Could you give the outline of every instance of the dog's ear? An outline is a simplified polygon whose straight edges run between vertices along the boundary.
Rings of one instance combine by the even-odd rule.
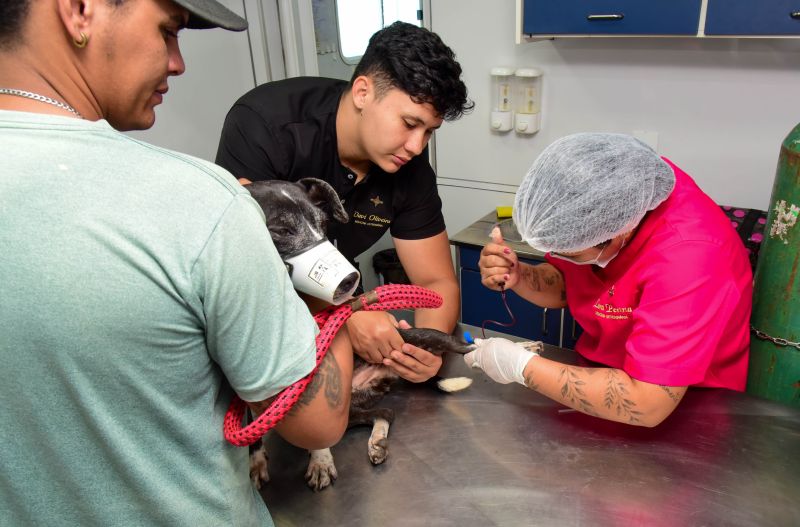
[[[310,200],[317,206],[328,213],[328,215],[339,222],[346,223],[349,221],[349,217],[342,204],[341,201],[333,187],[325,181],[315,178],[303,178],[298,181],[305,189]]]

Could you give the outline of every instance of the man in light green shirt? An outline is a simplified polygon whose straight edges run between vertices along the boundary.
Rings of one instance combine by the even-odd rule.
[[[119,4],[84,0],[82,10],[68,11],[75,3],[52,0],[27,1],[21,15],[3,4],[0,16],[6,23],[0,33],[0,208],[0,445],[0,525],[271,525],[262,500],[250,485],[247,448],[234,448],[222,438],[222,419],[235,391],[258,412],[282,389],[309,373],[315,365],[315,323],[294,290],[268,234],[260,208],[230,174],[211,163],[131,139],[116,130],[147,126],[161,97],[154,97],[144,68],[129,72],[128,59],[163,51],[163,80],[184,70],[174,36],[182,26],[237,25],[235,14],[200,10],[214,1],[128,0]],[[276,427],[286,439],[304,448],[322,448],[338,442],[346,424],[352,368],[352,352],[346,338],[337,338],[314,382],[326,384]],[[108,90],[106,73],[115,69],[137,90]],[[135,47],[113,40],[136,33]],[[39,99],[13,92],[44,93]],[[16,38],[7,36],[16,23]],[[147,104],[138,105],[140,92]]]

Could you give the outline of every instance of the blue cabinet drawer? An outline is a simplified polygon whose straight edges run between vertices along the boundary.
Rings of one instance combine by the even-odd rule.
[[[561,346],[565,348],[574,349],[576,343],[583,331],[582,327],[578,324],[568,309],[564,309],[564,322],[562,330],[562,337]]]
[[[510,334],[532,340],[538,340],[555,345],[560,344],[561,318],[562,309],[544,309],[528,302],[511,291],[506,291],[506,298],[509,306],[517,321],[513,327],[504,327],[493,324],[486,324],[486,329]],[[480,327],[487,319],[505,323],[510,321],[510,317],[503,304],[501,294],[482,286],[479,272],[462,268],[460,274],[461,281],[462,323]],[[480,334],[474,336],[480,338]]]
[[[705,30],[705,35],[800,35],[800,0],[708,0]]]
[[[696,35],[698,31],[701,0],[525,0],[523,14],[523,33],[543,35],[595,34],[604,35]]]

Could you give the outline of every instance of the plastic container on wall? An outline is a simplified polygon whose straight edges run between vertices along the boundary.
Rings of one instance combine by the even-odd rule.
[[[515,75],[518,92],[515,96],[516,105],[515,122],[515,131],[520,134],[532,134],[540,129],[541,107],[541,80],[542,72],[536,68],[521,68],[516,70]]]
[[[511,130],[513,126],[513,81],[514,69],[507,67],[496,67],[491,69],[492,85],[492,109],[490,119],[490,126],[492,130],[499,132],[506,132]]]

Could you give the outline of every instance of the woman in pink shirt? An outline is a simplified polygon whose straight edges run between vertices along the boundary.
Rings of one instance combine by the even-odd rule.
[[[469,365],[480,368],[501,384],[515,381],[579,411],[602,418],[643,426],[656,426],[672,412],[690,386],[719,387],[742,391],[746,381],[752,289],[752,273],[744,245],[718,206],[682,170],[635,138],[626,135],[585,133],[568,136],[553,143],[537,159],[517,191],[513,218],[525,242],[546,254],[547,263],[532,266],[521,262],[495,231],[493,239],[482,251],[479,264],[484,286],[494,289],[507,288],[540,307],[568,308],[584,330],[575,350],[598,367],[571,366],[545,359],[506,339],[478,340],[478,349],[464,358]]]

